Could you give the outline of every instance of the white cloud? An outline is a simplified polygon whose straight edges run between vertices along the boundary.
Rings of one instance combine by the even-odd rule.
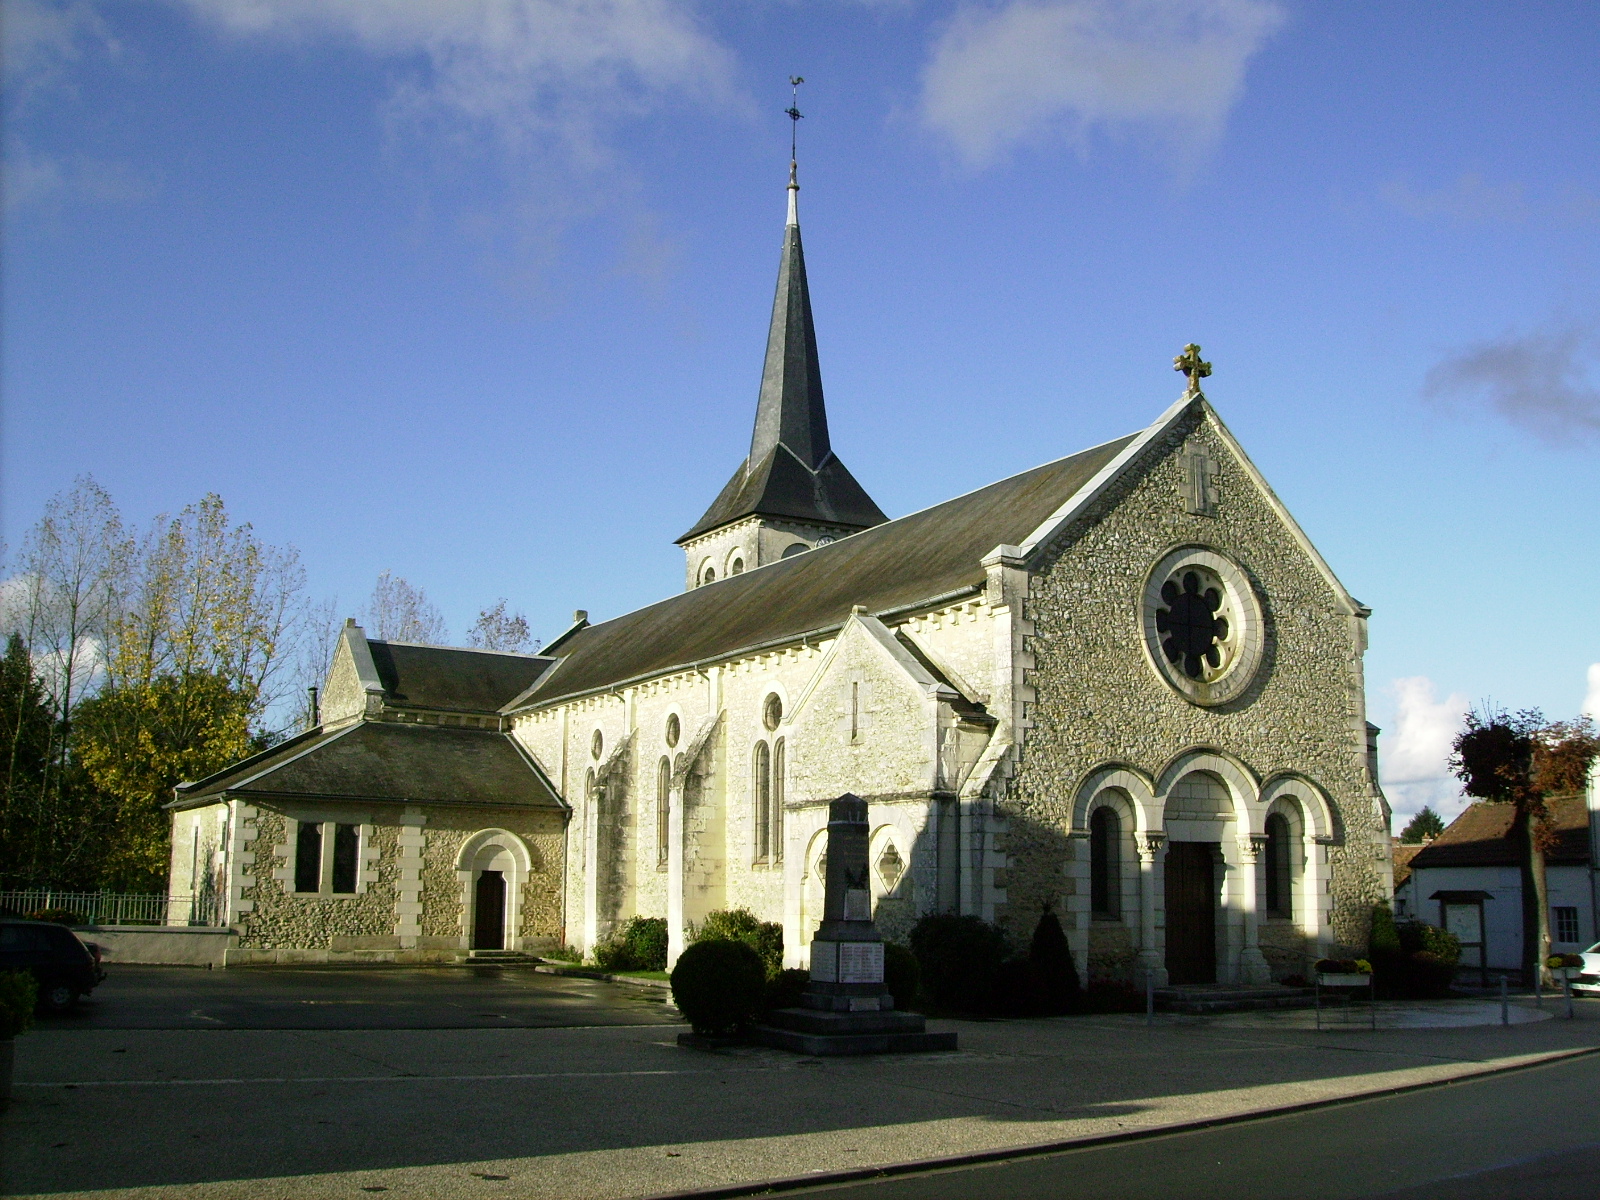
[[[922,115],[928,125],[949,139],[969,166],[987,165],[1017,143],[1060,135],[1081,145],[1096,126],[1114,132],[1130,127],[1152,130],[1188,165],[1217,139],[1242,89],[1247,63],[1285,19],[1281,6],[1268,0],[1008,0],[996,7],[968,3],[938,39],[923,77]]]
[[[1590,664],[1587,670],[1587,689],[1581,712],[1600,723],[1600,663]]]
[[[1453,741],[1471,705],[1466,695],[1455,692],[1438,702],[1435,682],[1424,676],[1395,679],[1387,688],[1395,703],[1395,728],[1380,738],[1380,778],[1396,815],[1396,830],[1425,805],[1431,806],[1449,821],[1464,807],[1458,782],[1449,774],[1448,761]]]
[[[636,209],[641,185],[612,149],[620,124],[680,100],[729,108],[737,105],[731,53],[698,23],[691,5],[664,0],[173,0],[236,37],[286,40],[333,39],[352,43],[392,69],[392,89],[384,115],[395,162],[418,170],[424,191],[432,194],[420,207],[435,212],[457,204],[456,228],[497,245],[493,259],[501,270],[532,259],[535,274],[554,251],[567,227],[618,206]],[[489,168],[498,184],[440,204],[439,197],[457,187],[464,166]],[[636,211],[622,220],[632,231],[642,227]]]
[[[1436,401],[1476,401],[1485,404],[1513,424],[1556,446],[1600,439],[1600,384],[1595,380],[1600,363],[1600,338],[1595,329],[1581,324],[1552,325],[1524,334],[1514,333],[1466,347],[1431,367],[1422,386],[1424,398]]]

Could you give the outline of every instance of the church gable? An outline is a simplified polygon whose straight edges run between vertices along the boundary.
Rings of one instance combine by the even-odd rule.
[[[849,790],[869,799],[889,799],[913,794],[925,796],[934,785],[938,704],[941,693],[955,694],[932,675],[880,621],[862,612],[853,613],[797,702],[790,723],[790,767],[794,794],[827,799]]]

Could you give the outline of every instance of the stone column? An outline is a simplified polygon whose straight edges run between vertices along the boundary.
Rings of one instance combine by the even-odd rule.
[[[1139,950],[1136,983],[1142,984],[1147,973],[1152,976],[1156,987],[1166,987],[1168,977],[1164,959],[1164,947],[1157,938],[1156,916],[1158,908],[1158,891],[1161,887],[1164,859],[1165,833],[1148,832],[1136,837],[1136,848],[1139,860],[1140,878]]]
[[[597,775],[592,789],[587,784],[589,774],[585,773],[584,819],[583,935],[582,951],[586,956],[592,953],[598,940],[599,900],[599,870],[598,819],[599,799],[603,785]]]
[[[1243,984],[1263,984],[1271,982],[1270,970],[1259,946],[1258,891],[1259,887],[1258,860],[1265,849],[1267,840],[1264,835],[1253,835],[1239,841],[1239,878],[1238,885],[1241,914],[1241,944],[1239,964],[1239,982]]]

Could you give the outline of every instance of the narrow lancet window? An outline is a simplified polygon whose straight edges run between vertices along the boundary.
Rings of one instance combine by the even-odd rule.
[[[353,894],[356,890],[358,871],[359,826],[338,823],[335,827],[334,850],[332,869],[332,891],[337,894]]]
[[[1090,821],[1090,897],[1092,914],[1099,917],[1114,918],[1120,916],[1120,820],[1112,809],[1102,806],[1092,813]]]
[[[1275,813],[1268,816],[1265,827],[1266,834],[1265,861],[1265,905],[1267,913],[1273,917],[1292,918],[1292,865],[1290,855],[1290,838],[1288,821],[1283,815]]]
[[[322,860],[322,825],[316,822],[300,822],[296,841],[295,892],[312,893],[320,892]]]
[[[770,859],[772,824],[772,800],[771,753],[767,742],[758,742],[755,747],[753,764],[755,813],[755,859],[759,862],[766,862]]]

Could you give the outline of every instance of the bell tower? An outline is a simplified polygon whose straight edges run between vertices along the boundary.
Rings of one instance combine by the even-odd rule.
[[[686,553],[686,588],[693,588],[800,553],[888,520],[831,450],[798,217],[797,164],[791,158],[788,191],[788,214],[750,453],[699,521],[677,541]]]

